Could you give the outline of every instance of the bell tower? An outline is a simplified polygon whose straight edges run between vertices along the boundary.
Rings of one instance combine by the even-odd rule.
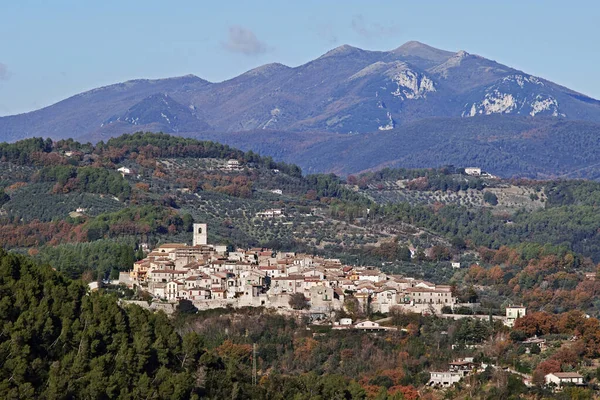
[[[207,245],[207,224],[194,223],[193,226],[193,246],[203,245]]]

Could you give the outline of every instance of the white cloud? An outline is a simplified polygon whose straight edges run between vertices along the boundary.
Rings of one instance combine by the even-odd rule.
[[[268,46],[263,41],[259,40],[253,31],[238,25],[229,27],[228,40],[222,44],[226,49],[232,52],[241,53],[247,55],[257,55],[265,53],[270,50]]]

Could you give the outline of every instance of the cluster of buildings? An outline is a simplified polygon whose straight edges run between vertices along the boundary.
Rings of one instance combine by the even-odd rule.
[[[473,357],[466,357],[449,363],[448,369],[444,371],[431,371],[428,386],[443,388],[448,388],[459,382],[467,376],[490,367],[496,369],[500,368],[495,365],[475,362]],[[563,387],[572,385],[577,386],[585,385],[585,381],[583,376],[576,372],[553,372],[545,375],[544,379],[546,386],[555,390],[561,390]],[[509,372],[514,373],[522,377],[524,383],[528,386],[532,386],[532,376],[517,372],[508,368],[502,368]]]
[[[452,306],[458,302],[450,287],[395,275],[388,275],[375,268],[344,265],[337,259],[327,259],[311,255],[286,252],[276,252],[263,248],[228,250],[226,246],[212,245],[207,244],[207,224],[194,224],[193,244],[164,244],[153,250],[142,260],[136,262],[130,272],[121,277],[121,281],[131,287],[137,286],[152,294],[155,298],[174,303],[183,299],[190,300],[200,309],[223,307],[229,305],[236,307],[249,306],[260,306],[291,309],[290,300],[294,294],[302,294],[308,302],[310,311],[323,313],[342,309],[348,296],[353,296],[363,310],[386,313],[393,307],[402,307],[415,312],[440,313],[443,306]]]

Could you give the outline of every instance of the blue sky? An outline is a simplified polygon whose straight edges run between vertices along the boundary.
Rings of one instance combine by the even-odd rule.
[[[600,34],[597,24],[600,19],[600,3],[591,1],[442,1],[336,1],[330,0],[276,1],[140,0],[54,1],[2,0],[0,4],[0,115],[20,113],[46,106],[77,93],[100,86],[136,78],[156,78],[193,74],[211,81],[224,81],[256,66],[275,61],[295,67],[315,58],[332,48],[345,43],[366,49],[381,50],[393,49],[410,40],[417,40],[439,48],[456,51],[462,49],[548,79],[596,98],[600,98],[600,80],[597,73],[600,60]]]

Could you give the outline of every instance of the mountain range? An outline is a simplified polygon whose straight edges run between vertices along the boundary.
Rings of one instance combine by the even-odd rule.
[[[535,166],[541,154],[523,154],[524,142],[550,137],[567,128],[568,132],[600,132],[600,101],[546,80],[464,51],[450,52],[412,41],[390,51],[369,51],[346,45],[340,46],[305,64],[295,67],[274,63],[259,67],[224,82],[212,83],[192,75],[158,80],[133,80],[84,92],[42,109],[28,113],[0,118],[0,137],[8,142],[34,136],[97,141],[125,133],[139,131],[159,131],[216,140],[293,161],[308,170],[350,173],[389,165],[438,166],[440,162],[451,161],[460,165],[474,162],[486,167],[486,154],[493,154],[495,173],[531,176],[558,175],[588,166],[594,159],[585,158],[581,163],[549,161],[549,168]],[[590,136],[572,144],[572,149],[589,145]],[[554,138],[546,141],[547,145],[567,140]],[[450,155],[447,149],[458,147],[462,147]],[[503,149],[499,147],[498,135],[502,136]]]

